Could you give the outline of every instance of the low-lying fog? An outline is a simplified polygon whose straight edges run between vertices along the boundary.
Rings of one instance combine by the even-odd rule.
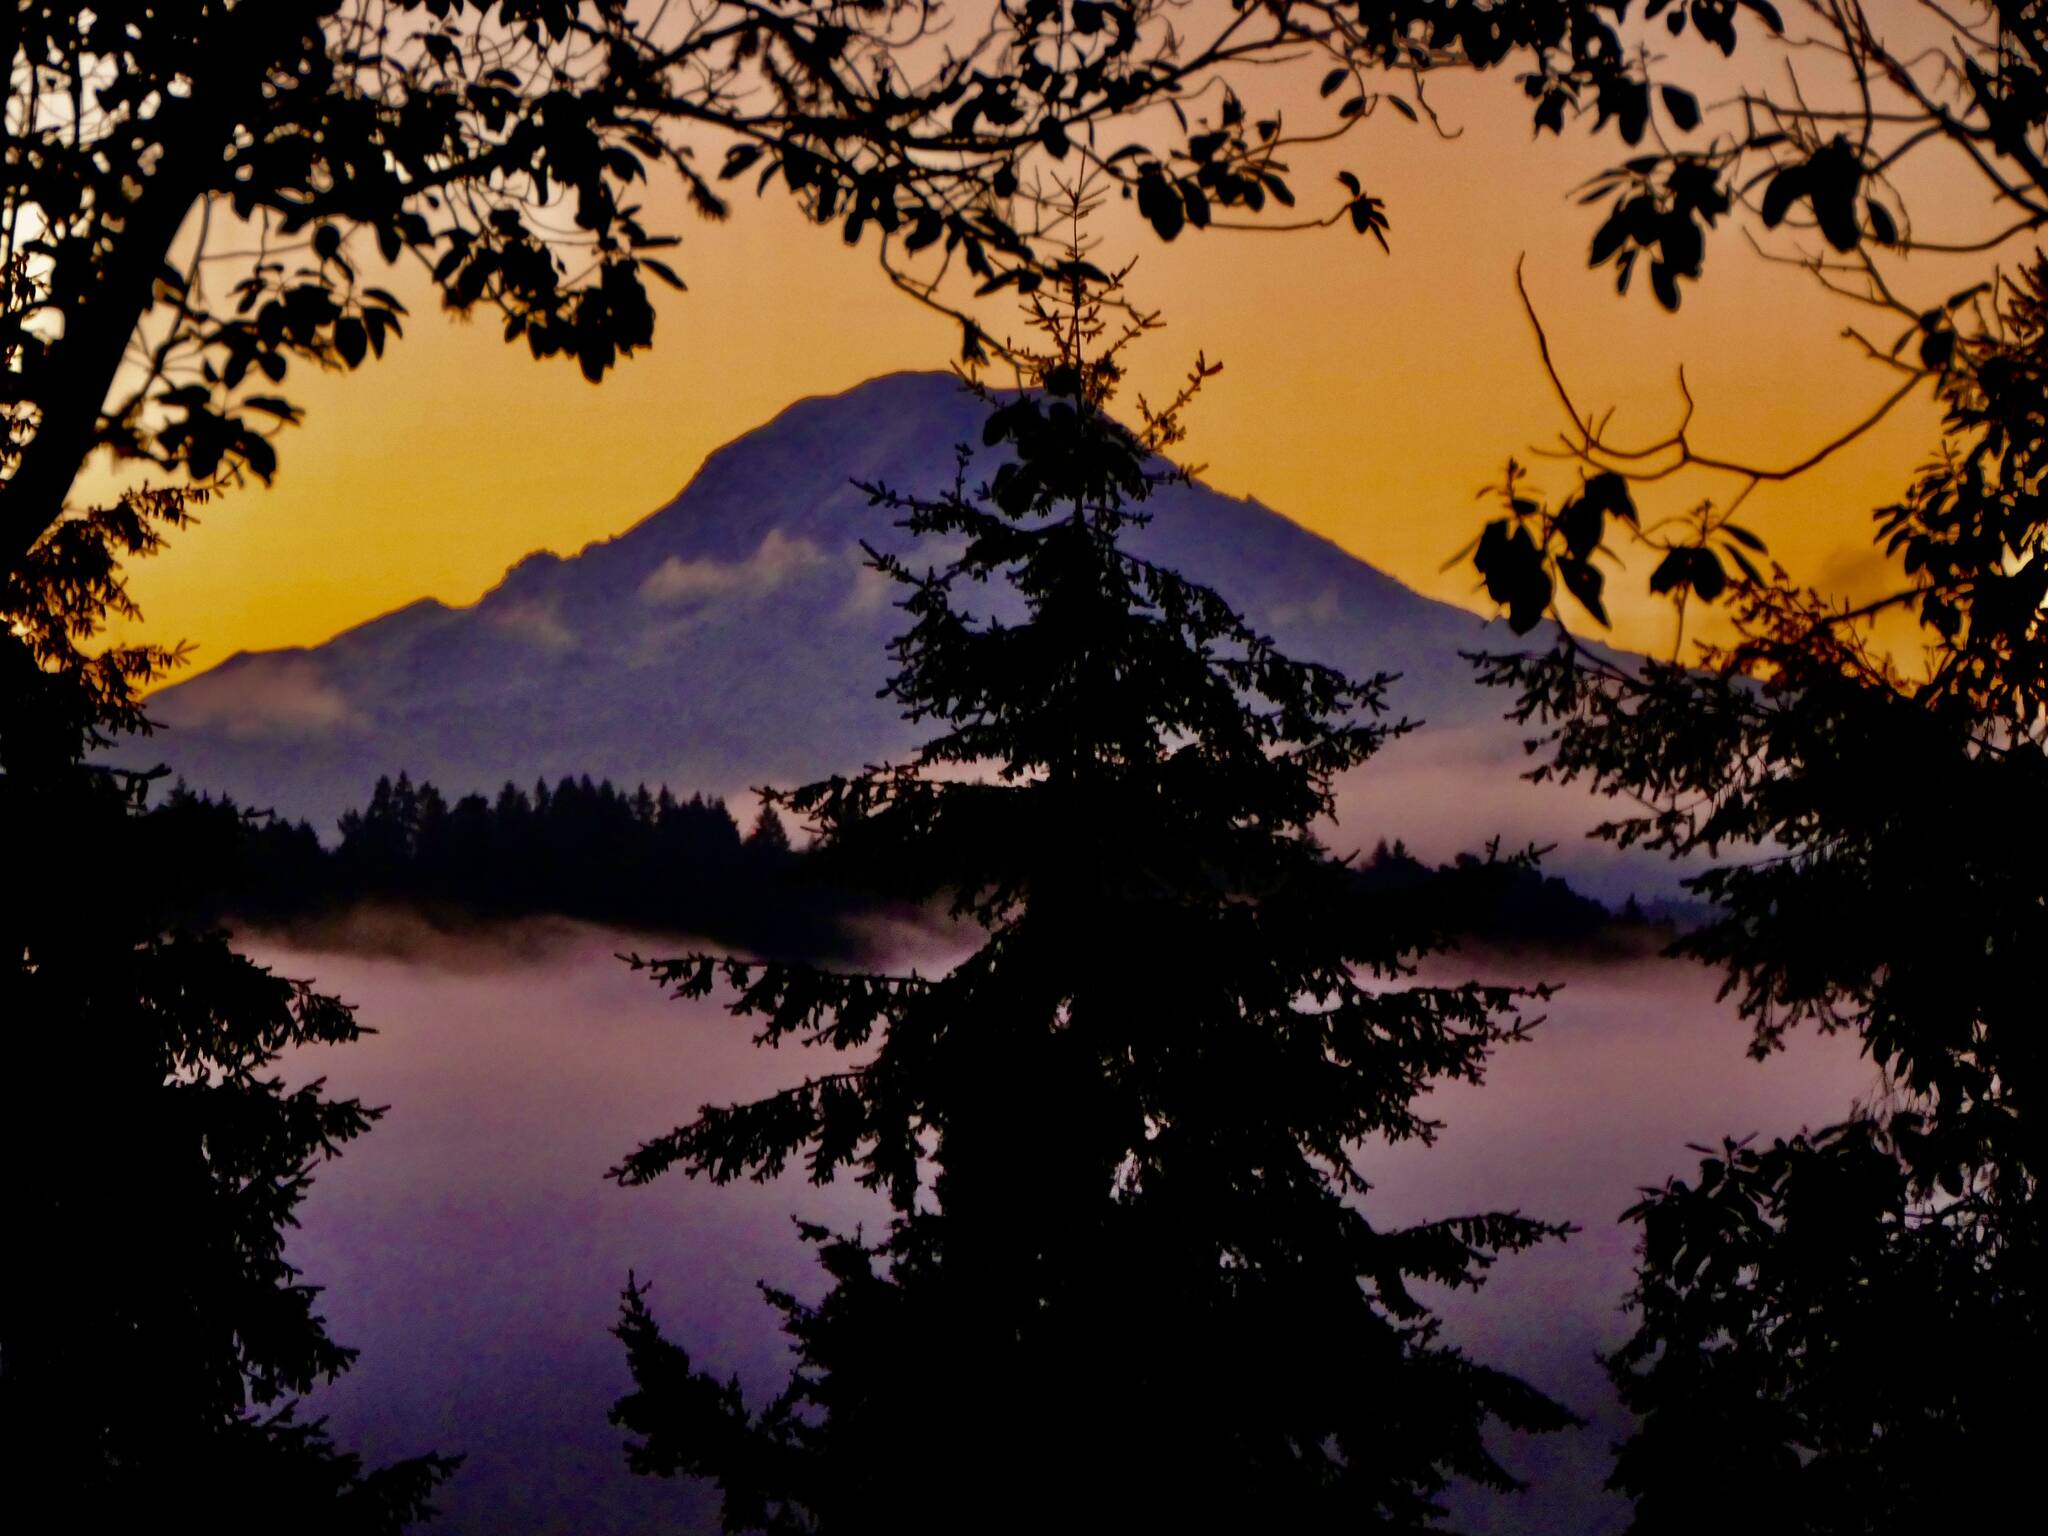
[[[292,1062],[293,1076],[325,1074],[333,1091],[391,1107],[382,1124],[319,1174],[290,1253],[315,1284],[335,1338],[362,1350],[356,1369],[311,1404],[373,1462],[436,1448],[468,1457],[443,1494],[441,1531],[609,1536],[716,1531],[714,1492],[630,1475],[606,1410],[629,1382],[609,1328],[629,1269],[648,1281],[667,1332],[709,1369],[738,1373],[758,1401],[785,1373],[783,1342],[755,1288],[761,1279],[816,1295],[819,1276],[789,1223],[791,1213],[842,1225],[879,1216],[878,1203],[852,1187],[812,1188],[798,1176],[719,1188],[677,1176],[625,1191],[601,1176],[635,1142],[689,1118],[698,1104],[758,1094],[791,1081],[806,1068],[801,1050],[760,1051],[715,1002],[677,1004],[613,957],[622,948],[663,953],[675,946],[553,924],[456,945],[402,946],[381,959],[258,936],[247,946],[270,966],[343,995],[377,1036]],[[1509,1206],[1584,1226],[1569,1243],[1503,1261],[1485,1292],[1446,1303],[1452,1334],[1480,1358],[1518,1370],[1593,1421],[1586,1431],[1512,1447],[1511,1462],[1535,1486],[1513,1501],[1470,1493],[1454,1511],[1464,1529],[1597,1535],[1625,1525],[1627,1507],[1600,1490],[1622,1421],[1593,1355],[1627,1332],[1617,1306],[1631,1275],[1633,1232],[1614,1221],[1641,1185],[1693,1168],[1686,1143],[1823,1124],[1876,1084],[1851,1042],[1805,1037],[1764,1065],[1745,1057],[1746,1034],[1703,969],[1659,960],[1588,962],[1473,960],[1487,978],[1565,981],[1536,1038],[1501,1055],[1486,1086],[1440,1092],[1433,1108],[1447,1126],[1434,1148],[1377,1149],[1367,1160],[1382,1224]]]

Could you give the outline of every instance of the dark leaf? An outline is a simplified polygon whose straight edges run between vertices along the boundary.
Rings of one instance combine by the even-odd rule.
[[[1154,169],[1140,176],[1137,191],[1138,210],[1151,224],[1160,238],[1170,242],[1180,233],[1186,221],[1185,205],[1176,188]]]
[[[1727,577],[1725,569],[1713,550],[1703,547],[1690,550],[1690,581],[1694,591],[1703,601],[1712,602],[1726,589]]]
[[[1660,258],[1651,263],[1651,280],[1653,292],[1661,305],[1667,310],[1674,311],[1681,305],[1676,276],[1671,267]]]
[[[1573,559],[1584,563],[1599,546],[1603,535],[1604,515],[1602,507],[1583,494],[1565,505],[1556,518],[1557,530],[1564,539],[1567,553]]]
[[[1609,621],[1601,595],[1604,582],[1603,574],[1586,559],[1565,559],[1558,562],[1558,572],[1566,588],[1601,626],[1608,627]]]
[[[1782,222],[1794,202],[1806,193],[1807,167],[1802,164],[1785,167],[1773,175],[1766,189],[1761,208],[1761,218],[1766,227],[1774,228]]]
[[[1755,565],[1739,546],[1729,544],[1724,547],[1726,553],[1749,583],[1760,585],[1763,579]]]
[[[335,349],[349,368],[358,367],[367,355],[368,339],[363,323],[358,317],[348,316],[337,321],[334,327],[333,338]]]
[[[1583,500],[1607,515],[1613,516],[1635,527],[1638,523],[1638,516],[1627,479],[1619,473],[1607,471],[1589,477],[1581,493]]]
[[[1609,259],[1627,243],[1629,232],[1629,221],[1626,204],[1612,212],[1596,232],[1589,251],[1589,266],[1597,267]]]

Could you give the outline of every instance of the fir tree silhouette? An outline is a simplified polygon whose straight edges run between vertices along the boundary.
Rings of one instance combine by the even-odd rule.
[[[93,766],[84,759],[119,733],[145,728],[137,695],[172,657],[156,647],[91,647],[111,609],[133,617],[118,560],[152,553],[164,527],[180,526],[193,494],[156,490],[66,520],[0,578],[0,833],[22,872],[33,871],[35,899],[0,903],[8,963],[0,969],[0,1014],[9,1028],[14,1097],[0,1134],[8,1175],[8,1269],[0,1300],[0,1407],[15,1486],[38,1495],[53,1529],[287,1530],[321,1536],[384,1536],[429,1513],[430,1493],[455,1463],[431,1456],[371,1471],[295,1410],[298,1397],[346,1370],[355,1353],[328,1337],[311,1287],[285,1257],[285,1238],[318,1164],[367,1131],[382,1111],[326,1094],[320,1081],[287,1087],[277,1067],[288,1049],[354,1041],[362,1032],[346,1005],[235,953],[221,934],[183,924],[149,873],[140,804],[148,777]]]
[[[1431,1081],[1478,1078],[1493,1047],[1522,1033],[1517,994],[1496,987],[1413,985],[1410,961],[1430,940],[1416,918],[1320,847],[1310,827],[1331,812],[1331,782],[1405,727],[1382,716],[1385,676],[1360,681],[1282,655],[1216,595],[1124,549],[1156,489],[1179,476],[1156,456],[1180,440],[1179,410],[1215,369],[1199,361],[1180,397],[1130,431],[1107,414],[1123,349],[1154,322],[1121,306],[1119,282],[1075,249],[1030,314],[1048,349],[1027,359],[1026,390],[989,400],[985,441],[1012,456],[970,491],[965,447],[952,492],[929,501],[864,487],[945,563],[873,554],[910,616],[885,692],[938,731],[913,759],[773,797],[809,823],[842,876],[915,901],[940,893],[984,934],[980,948],[945,975],[842,974],[699,955],[642,963],[684,997],[730,985],[767,1044],[793,1039],[850,1051],[854,1063],[757,1102],[717,1107],[633,1152],[613,1174],[636,1185],[677,1167],[718,1180],[772,1176],[799,1158],[818,1182],[844,1173],[886,1193],[894,1215],[878,1240],[806,1226],[832,1284],[817,1306],[770,1291],[799,1361],[783,1392],[757,1411],[661,1335],[643,1286],[629,1282],[620,1326],[637,1388],[615,1408],[636,1470],[717,1478],[728,1530],[859,1532],[914,1528],[1413,1529],[1429,1523],[1452,1476],[1512,1487],[1482,1438],[1489,1419],[1532,1430],[1562,1427],[1571,1416],[1531,1388],[1446,1346],[1416,1284],[1473,1285],[1494,1256],[1562,1231],[1514,1214],[1481,1214],[1392,1231],[1373,1223],[1358,1154],[1371,1139],[1430,1136],[1415,1099]]]

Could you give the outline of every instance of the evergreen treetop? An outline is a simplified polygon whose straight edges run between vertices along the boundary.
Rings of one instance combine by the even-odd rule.
[[[1364,1213],[1370,1141],[1432,1135],[1417,1098],[1435,1080],[1479,1078],[1491,1050],[1525,1031],[1509,988],[1415,985],[1412,964],[1431,938],[1316,840],[1337,776],[1406,725],[1384,717],[1385,676],[1362,680],[1283,655],[1213,593],[1124,549],[1158,487],[1182,476],[1157,456],[1180,440],[1179,411],[1216,369],[1199,361],[1180,396],[1130,430],[1108,414],[1124,350],[1153,320],[1107,332],[1102,302],[1119,284],[1075,249],[1061,272],[1062,296],[1029,311],[1047,346],[1015,394],[990,394],[985,444],[1010,456],[972,490],[965,447],[951,491],[928,500],[865,488],[944,563],[869,554],[903,589],[908,618],[884,693],[938,730],[913,758],[775,797],[815,828],[821,854],[897,897],[946,895],[981,943],[944,976],[833,973],[701,956],[643,963],[685,997],[728,983],[768,1044],[792,1037],[844,1053],[838,1067],[755,1103],[714,1107],[626,1158],[615,1176],[638,1184],[676,1166],[717,1179],[772,1176],[797,1157],[821,1183],[844,1171],[888,1195],[894,1214],[879,1243],[812,1230],[834,1287],[816,1308],[776,1295],[800,1360],[785,1392],[758,1415],[661,1337],[637,1284],[621,1325],[640,1389],[617,1408],[640,1469],[717,1476],[729,1529],[855,1530],[915,1517],[1022,1528],[1053,1519],[1219,1520],[1307,1530],[1426,1524],[1450,1476],[1513,1485],[1481,1439],[1488,1417],[1535,1429],[1570,1421],[1537,1392],[1446,1347],[1416,1284],[1474,1285],[1494,1256],[1561,1231],[1518,1215],[1488,1214],[1384,1231]]]

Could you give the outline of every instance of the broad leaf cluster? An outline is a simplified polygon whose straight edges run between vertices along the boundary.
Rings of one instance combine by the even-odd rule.
[[[1925,0],[1882,8],[1856,0],[1804,0],[1791,9],[1803,48],[1789,52],[1781,83],[1747,84],[1705,116],[1691,94],[1668,87],[1662,97],[1671,121],[1682,132],[1709,128],[1703,140],[1663,141],[1592,180],[1583,201],[1608,207],[1591,249],[1592,265],[1614,262],[1618,290],[1626,292],[1641,260],[1647,258],[1653,292],[1666,309],[1679,307],[1678,279],[1700,277],[1707,233],[1733,211],[1798,243],[1776,248],[1781,259],[1802,261],[1825,283],[1910,323],[1925,313],[1930,336],[1952,330],[1952,316],[1900,292],[1911,273],[1891,259],[1918,251],[1948,255],[1991,252],[2048,221],[2048,17],[2038,0],[1973,0],[1956,7]],[[1735,16],[1748,9],[1776,33],[1784,28],[1776,8],[1762,0],[1713,0],[1688,7],[1656,0],[1644,12],[1680,32],[1688,18],[1702,37],[1732,52]],[[1952,215],[1924,190],[1959,183],[1982,186],[1988,197],[1984,220],[1930,231],[1916,226],[1915,211]],[[1601,116],[1616,115],[1630,143],[1642,139],[1649,98],[1617,87]]]
[[[1901,502],[1878,512],[1879,538],[1900,577],[1891,592],[1855,608],[1752,569],[1734,590],[1735,644],[1705,650],[1702,666],[1607,664],[1564,637],[1550,653],[1485,658],[1489,679],[1519,689],[1518,718],[1544,727],[1542,777],[1583,778],[1648,808],[1603,830],[1618,840],[1722,859],[1689,882],[1720,914],[1678,947],[1721,968],[1764,1056],[1798,1025],[1857,1033],[1885,1088],[1843,1124],[1762,1149],[1736,1144],[1634,1208],[1647,1240],[1635,1295],[1641,1325],[1611,1365],[1641,1423],[1615,1473],[1647,1534],[1766,1519],[1794,1531],[1859,1532],[1998,1507],[2024,1484],[2005,1401],[2023,1387],[2011,1364],[2040,1333],[2039,958],[2048,939],[2040,799],[2048,787],[2042,670],[2044,380],[2048,311],[2039,261],[2006,291],[1997,339],[1968,339],[1944,381],[1945,441]],[[1885,611],[1916,617],[1928,664],[1911,676],[1872,640],[1870,619]]]
[[[1626,0],[1236,0],[1190,13],[1166,0],[1012,0],[947,8],[932,0],[810,0],[643,7],[612,0],[111,0],[19,7],[0,28],[9,92],[0,178],[0,353],[13,359],[4,404],[11,434],[0,526],[11,559],[56,521],[84,458],[102,447],[196,477],[273,474],[276,431],[300,414],[284,388],[294,366],[357,369],[401,333],[406,314],[378,265],[416,262],[451,310],[490,312],[537,357],[570,357],[593,380],[652,339],[650,281],[683,286],[665,251],[679,240],[643,210],[652,175],[677,177],[701,214],[726,215],[726,182],[781,183],[812,218],[859,244],[871,232],[902,285],[960,316],[970,357],[984,341],[946,279],[956,265],[984,292],[1050,282],[1043,170],[1114,181],[1165,239],[1237,216],[1313,225],[1343,221],[1385,243],[1386,211],[1349,171],[1299,215],[1288,146],[1339,132],[1385,104],[1416,119],[1427,72],[1521,62],[1542,123],[1593,109],[1635,143],[1651,86],[1615,28]],[[1329,117],[1294,129],[1243,95],[1261,65],[1307,56],[1328,61]],[[1699,0],[1686,11],[1716,45],[1732,46],[1728,7]]]

